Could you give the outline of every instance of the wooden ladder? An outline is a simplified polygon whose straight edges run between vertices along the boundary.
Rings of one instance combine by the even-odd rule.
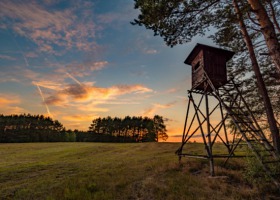
[[[239,90],[240,85],[231,80],[226,84],[220,88],[216,89],[209,78],[205,72],[205,74],[209,85],[213,91],[213,95],[218,99],[232,121],[237,131],[241,136],[231,150],[230,155],[231,157],[234,153],[234,152],[238,145],[245,142],[251,150],[255,156],[257,160],[267,174],[278,188],[280,188],[279,174],[275,173],[275,168],[280,166],[280,158],[271,144],[267,139],[249,107],[242,95],[240,88]]]

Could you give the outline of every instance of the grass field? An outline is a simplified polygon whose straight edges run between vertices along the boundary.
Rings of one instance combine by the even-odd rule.
[[[208,171],[208,164],[207,160],[190,159],[183,159],[182,165],[178,165],[178,159],[174,152],[179,147],[179,143],[136,143],[124,144],[102,143],[30,143],[26,144],[0,144],[0,199],[95,199],[99,200],[106,199],[141,199],[145,200],[156,199],[175,199],[177,200],[184,199],[273,199],[277,194],[273,193],[270,187],[256,187],[246,181],[244,177],[244,162],[241,160],[232,160],[226,168],[219,167],[219,161],[217,161],[216,172],[219,175],[226,175],[228,178],[210,178]],[[200,144],[191,144],[190,148],[196,151]]]

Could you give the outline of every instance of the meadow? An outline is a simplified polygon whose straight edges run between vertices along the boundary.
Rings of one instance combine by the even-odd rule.
[[[244,170],[246,163],[244,159],[232,159],[226,167],[222,167],[221,162],[217,161],[215,169],[218,177],[214,178],[209,177],[207,160],[183,158],[180,165],[178,161],[178,157],[174,154],[180,143],[79,143],[75,143],[28,143],[0,144],[0,199],[94,199],[98,200],[107,199],[137,199],[141,200],[160,199],[166,200],[197,199],[276,199],[276,191],[270,188],[270,183],[255,184],[246,180]],[[189,148],[194,152],[202,146],[194,142]]]

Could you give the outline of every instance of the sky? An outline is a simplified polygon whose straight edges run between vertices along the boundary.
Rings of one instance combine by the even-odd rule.
[[[161,115],[165,120],[169,137],[168,141],[180,141],[185,119],[187,103],[187,90],[191,89],[191,68],[183,63],[187,56],[197,43],[208,44],[212,42],[205,38],[195,37],[191,42],[171,48],[166,45],[160,36],[155,37],[152,31],[139,26],[134,26],[129,23],[138,16],[139,11],[134,9],[134,0],[94,0],[90,1],[82,0],[0,0],[0,7],[0,113],[7,115],[25,113],[45,115],[59,121],[68,129],[88,130],[92,120],[98,117],[148,116]]]

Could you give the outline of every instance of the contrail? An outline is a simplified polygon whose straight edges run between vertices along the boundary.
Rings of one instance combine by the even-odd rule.
[[[17,42],[15,38],[13,37],[12,37],[18,49],[22,55],[24,59],[26,66],[29,67],[30,66],[28,60],[23,52]]]
[[[50,117],[54,117],[53,116],[50,112],[49,108],[45,101],[45,99],[41,90],[38,84],[36,85],[38,89],[38,90],[43,101],[45,105],[47,112]]]
[[[26,66],[29,67],[29,63],[26,57],[22,51],[22,53],[23,57],[25,61]]]
[[[67,72],[65,73],[73,80],[81,86],[82,86],[82,83],[75,78],[70,74]]]

